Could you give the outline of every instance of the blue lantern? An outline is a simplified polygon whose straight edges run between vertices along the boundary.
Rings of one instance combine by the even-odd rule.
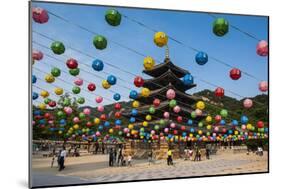
[[[190,74],[186,74],[183,78],[183,83],[186,85],[192,85],[194,81],[193,76]]]
[[[138,95],[137,91],[133,90],[131,90],[129,96],[130,97],[128,98],[135,99],[139,96]]]
[[[104,124],[105,127],[109,127],[110,126],[110,122],[109,121],[105,121]]]
[[[136,121],[135,117],[131,117],[129,121],[131,122],[129,123],[134,123]]]
[[[191,126],[193,123],[193,122],[190,118],[187,123],[187,125]]]
[[[232,120],[232,125],[234,126],[238,126],[238,124],[239,124],[237,120]]]
[[[122,123],[122,121],[118,119],[118,120],[115,121],[115,125],[121,125]]]
[[[242,116],[241,117],[241,123],[243,124],[247,124],[248,120],[248,117],[244,115]]]
[[[194,133],[195,132],[194,128],[191,128],[190,131],[192,133]]]
[[[133,110],[131,112],[132,116],[136,116],[138,113],[139,112],[135,109],[131,109]]]
[[[113,97],[115,101],[116,101],[120,100],[121,96],[119,93],[115,93]]]
[[[35,100],[39,97],[38,93],[34,92],[32,94],[32,99]]]
[[[101,131],[103,130],[103,126],[101,125],[99,125],[98,130]]]
[[[36,110],[33,112],[34,116],[38,116],[41,115],[42,112],[40,110]]]
[[[204,52],[198,52],[196,55],[195,59],[197,63],[197,64],[202,65],[206,64],[208,61],[208,55]]]
[[[66,124],[66,120],[65,119],[61,119],[59,122],[61,126],[67,125]]]
[[[95,60],[94,60],[92,64],[92,68],[96,71],[102,71],[104,66],[103,62],[101,60],[97,59]]]
[[[183,137],[186,137],[187,135],[186,131],[185,133],[184,131],[182,134]]]
[[[41,119],[40,121],[39,119],[39,124],[45,124],[46,122],[46,120],[45,119]]]
[[[232,130],[228,130],[228,134],[232,134],[234,132]]]
[[[220,123],[220,125],[225,125],[226,124],[225,120],[221,120]]]
[[[34,75],[32,75],[32,82],[33,84],[36,83],[37,79],[38,78]]]
[[[117,78],[114,76],[113,75],[109,75],[107,78],[107,82],[111,85],[115,85],[117,81]]]

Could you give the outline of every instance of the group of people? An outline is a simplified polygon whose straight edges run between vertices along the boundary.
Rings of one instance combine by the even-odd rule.
[[[60,149],[57,155],[57,162],[59,170],[59,171],[63,171],[61,170],[65,169],[65,163],[64,165],[66,158],[67,154],[65,146],[64,145],[61,151]],[[53,151],[53,156],[51,164],[51,166],[52,168],[56,157],[56,153],[54,152]]]
[[[124,156],[123,147],[119,147],[118,149],[114,148],[115,149],[111,148],[110,147],[109,154],[109,166],[111,166],[111,167],[116,165],[117,166],[124,166],[129,165],[127,166],[132,166],[132,156],[130,154],[127,156],[126,157]]]

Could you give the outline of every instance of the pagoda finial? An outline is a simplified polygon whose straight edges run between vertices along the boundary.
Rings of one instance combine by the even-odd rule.
[[[165,58],[168,59],[169,59],[169,49],[168,45],[166,45],[165,54]]]

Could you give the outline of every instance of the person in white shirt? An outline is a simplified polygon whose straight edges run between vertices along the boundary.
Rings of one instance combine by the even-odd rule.
[[[59,171],[63,170],[65,168],[64,164],[66,157],[66,149],[64,146],[63,149],[60,154],[60,164]]]

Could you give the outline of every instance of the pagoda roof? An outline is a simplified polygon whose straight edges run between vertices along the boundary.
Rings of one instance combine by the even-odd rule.
[[[151,91],[150,95],[147,97],[142,97],[140,94],[136,100],[148,104],[152,104],[152,100],[153,102],[154,98],[157,98],[163,101],[167,99],[166,97],[166,93],[168,89],[172,89],[175,90],[176,95],[175,100],[177,100],[180,105],[186,106],[186,104],[193,104],[197,101],[202,99],[201,98],[187,94],[187,93],[177,90],[170,82],[169,84],[159,89]],[[182,103],[183,102],[185,103]]]
[[[182,80],[177,77],[171,69],[168,69],[167,71],[160,76],[157,76],[159,77],[144,80],[143,88],[144,87],[146,87],[152,90],[158,89],[169,84],[171,84],[177,89],[180,91],[185,91],[192,88],[196,86],[196,84],[186,85],[184,84]]]
[[[150,70],[145,70],[142,72],[148,75],[153,77],[157,77],[161,76],[161,75],[169,70],[171,70],[179,79],[187,74],[189,74],[189,71],[183,69],[175,65],[171,62],[169,58],[165,58],[164,63],[161,63],[155,66]]]

